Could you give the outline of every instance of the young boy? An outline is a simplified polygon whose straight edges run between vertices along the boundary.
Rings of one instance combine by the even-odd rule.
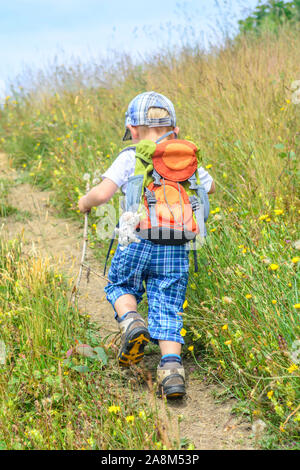
[[[185,377],[181,357],[181,347],[184,342],[181,333],[183,321],[181,317],[188,279],[189,263],[186,245],[163,245],[141,238],[139,243],[134,242],[125,247],[118,246],[109,271],[109,283],[105,289],[108,301],[112,304],[121,333],[121,346],[118,357],[120,365],[127,366],[143,359],[144,349],[150,339],[159,345],[162,357],[157,369],[157,376],[159,388],[165,397],[180,397],[185,395]],[[129,104],[125,120],[125,133],[123,140],[132,140],[133,145],[145,139],[155,142],[162,137],[162,142],[177,137],[179,129],[176,125],[176,117],[173,105],[169,99],[162,95],[154,92],[146,92],[135,97]],[[128,180],[135,172],[135,147],[123,150],[103,176],[103,181],[79,200],[79,209],[84,213],[93,207],[107,202],[120,187],[125,194]],[[215,191],[215,186],[211,176],[200,166],[198,172],[201,183],[209,195]],[[144,285],[145,283],[148,300],[148,328],[142,316],[137,312],[137,306],[145,292]]]

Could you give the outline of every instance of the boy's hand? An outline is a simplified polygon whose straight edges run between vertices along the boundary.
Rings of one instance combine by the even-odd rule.
[[[81,197],[78,203],[79,210],[83,213],[89,212],[91,208],[87,205],[86,198],[86,196],[82,196],[84,197]]]

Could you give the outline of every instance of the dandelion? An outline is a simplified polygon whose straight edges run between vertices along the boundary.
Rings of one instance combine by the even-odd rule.
[[[216,207],[215,209],[211,211],[211,214],[215,214],[220,212],[220,207]]]
[[[271,263],[269,267],[270,270],[275,271],[279,268],[279,265]]]
[[[232,344],[232,340],[228,340],[224,342],[225,345],[230,346]]]
[[[291,374],[298,369],[298,366],[295,364],[293,364],[287,369],[290,374]]]
[[[214,228],[209,231],[211,232],[215,232],[216,230],[216,228]]]
[[[298,257],[293,257],[292,259],[292,263],[296,264],[300,261],[300,257],[296,256]]]
[[[194,348],[194,346],[192,345],[188,347],[188,350],[192,352],[193,352]]]
[[[273,211],[276,216],[281,215],[285,212],[281,209],[274,209],[274,211]]]
[[[83,176],[83,180],[85,181],[89,181],[90,179],[90,174],[89,173],[85,173]]]
[[[133,423],[135,418],[133,417],[135,416],[131,415],[126,417],[126,421],[129,423]]]
[[[183,327],[180,332],[181,336],[183,336],[183,338],[186,334],[187,332]]]
[[[268,399],[271,399],[273,397],[274,393],[273,389],[272,391],[271,389],[267,394]]]
[[[188,306],[188,302],[186,299],[183,304],[183,309],[187,308]]]
[[[294,308],[296,309],[300,309],[300,303],[296,303],[298,304],[294,304]]]
[[[120,411],[120,407],[118,406],[113,405],[108,408],[109,413],[115,413],[115,414]]]
[[[277,304],[277,300],[273,299],[272,302],[273,305]]]
[[[208,164],[208,166],[207,164],[205,168],[208,169],[212,168],[212,164]]]
[[[261,215],[258,220],[261,221],[265,220],[265,219],[269,218],[269,214],[263,214],[265,215]]]
[[[222,326],[222,330],[228,330],[228,324],[226,324]]]
[[[245,297],[247,299],[251,299],[252,297],[252,295],[250,294],[246,294]]]

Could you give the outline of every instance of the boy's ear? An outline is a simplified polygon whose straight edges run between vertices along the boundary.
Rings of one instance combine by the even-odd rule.
[[[175,127],[174,130],[174,132],[178,137],[179,131],[180,130],[179,127]]]
[[[139,138],[138,129],[138,128],[133,126],[129,124],[127,126],[131,133],[132,139],[134,141],[138,139]]]

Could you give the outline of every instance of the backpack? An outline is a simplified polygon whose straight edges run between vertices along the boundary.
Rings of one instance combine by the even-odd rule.
[[[208,219],[209,205],[207,193],[201,184],[197,169],[198,165],[198,149],[195,144],[186,140],[172,139],[164,142],[143,140],[134,146],[128,147],[136,150],[135,174],[128,180],[125,201],[125,211],[142,212],[136,232],[140,237],[161,244],[183,244],[195,239],[198,234],[203,238],[206,234],[204,222]]]
[[[198,165],[198,148],[194,143],[186,140],[172,139],[160,142],[167,134],[156,141],[143,140],[136,144],[126,147],[123,151],[135,149],[135,168],[134,175],[128,180],[124,204],[124,211],[140,215],[138,223],[135,228],[135,233],[141,238],[149,240],[154,243],[169,245],[180,245],[191,241],[195,242],[197,234],[203,239],[206,235],[205,223],[209,214],[209,203],[207,194],[205,189],[201,184],[197,169]]]

